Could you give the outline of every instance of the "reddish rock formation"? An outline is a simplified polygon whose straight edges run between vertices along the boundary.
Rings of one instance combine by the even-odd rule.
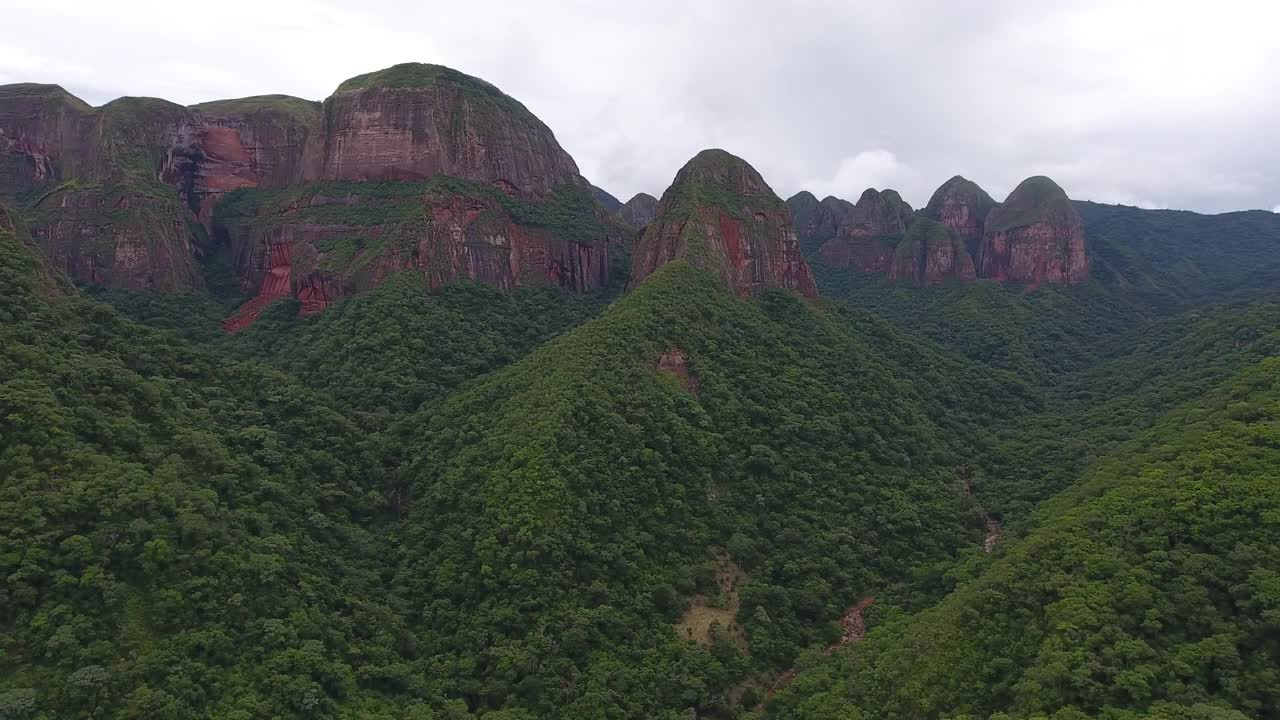
[[[271,95],[205,103],[191,107],[193,142],[187,150],[188,165],[175,183],[182,188],[199,219],[208,227],[212,218],[212,208],[224,193],[243,187],[284,187],[319,177],[324,143],[321,104],[283,95]]]
[[[679,259],[714,273],[739,296],[752,296],[767,288],[786,288],[811,297],[818,295],[816,285],[799,248],[789,209],[748,163],[722,150],[703,150],[681,169],[659,203],[656,217],[644,230],[634,255],[630,287],[636,286],[663,264]]]
[[[878,191],[869,188],[862,195],[856,205],[849,207],[839,201],[824,204],[829,210],[833,222],[837,224],[835,235],[820,247],[819,253],[828,264],[838,268],[853,268],[862,272],[891,274],[898,246],[913,218],[912,208],[893,190]]]
[[[453,182],[386,206],[377,196],[354,194],[339,197],[323,195],[319,189],[305,190],[276,213],[236,218],[219,227],[227,236],[244,289],[257,295],[225,323],[231,331],[246,326],[273,300],[295,295],[302,303],[301,314],[318,313],[338,298],[375,287],[393,273],[407,270],[422,273],[431,288],[465,277],[509,290],[521,287],[559,287],[580,292],[598,290],[608,281],[610,246],[621,239],[609,233],[609,225],[599,222],[600,235],[576,238],[554,229],[520,223],[507,208],[498,192],[478,184],[469,193]],[[574,187],[580,203],[591,204],[586,187]],[[386,222],[361,222],[370,217],[386,217]]]
[[[325,148],[322,178],[340,180],[394,180],[421,179],[440,174],[503,185],[522,195],[541,196],[563,183],[584,183],[572,158],[559,145],[550,129],[518,102],[487,82],[444,67],[409,63],[344,81],[325,103]]]
[[[980,277],[1026,283],[1034,286],[1045,282],[1067,284],[1082,282],[1089,276],[1082,219],[1065,193],[1056,183],[1045,177],[1032,177],[1022,182],[1003,203],[992,210],[986,218],[982,247],[980,251]]]
[[[444,175],[497,188],[525,204],[507,208],[489,194],[460,191],[367,210],[361,221],[269,217],[271,226],[236,235],[242,285],[257,297],[227,324],[239,327],[275,297],[298,296],[304,313],[319,311],[341,295],[370,287],[392,271],[409,268],[422,270],[434,285],[463,276],[509,288],[527,285],[554,285],[586,291],[598,288],[608,277],[608,243],[619,242],[625,231],[594,202],[578,202],[589,187],[550,130],[521,104],[484,81],[435,65],[405,64],[348,80],[323,104],[280,95],[206,103],[188,108],[150,98],[123,98],[95,110],[56,86],[18,85],[0,87],[0,195],[52,191],[30,208],[32,235],[51,259],[81,283],[137,288],[175,289],[199,285],[195,219],[218,238],[235,231],[214,227],[214,207],[229,191],[301,188],[309,203],[324,205],[323,192],[306,190],[326,181],[413,180],[420,189],[425,179]],[[261,220],[278,212],[255,199],[245,207]],[[241,217],[230,224],[242,231],[253,222]],[[348,240],[372,243],[353,254]],[[474,216],[463,208],[477,204],[483,211]],[[553,201],[555,210],[535,207]]]
[[[937,189],[924,210],[924,216],[941,223],[954,230],[961,239],[971,260],[976,264],[982,241],[985,220],[988,214],[997,204],[981,187],[957,174]]]
[[[636,229],[642,229],[652,221],[657,212],[658,200],[649,194],[639,192],[619,208],[617,215],[624,224]]]
[[[938,284],[952,280],[971,281],[975,279],[975,269],[967,250],[957,233],[941,223],[923,218],[918,218],[912,224],[906,234],[896,247],[888,276],[895,280],[904,280],[927,284]]]
[[[804,256],[809,257],[839,233],[840,229],[851,224],[850,219],[854,208],[853,204],[830,195],[821,201],[805,190],[788,199],[787,203],[793,214],[794,224]]]

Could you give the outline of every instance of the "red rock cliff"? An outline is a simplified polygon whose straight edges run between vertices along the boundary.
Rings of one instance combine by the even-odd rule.
[[[971,259],[975,261],[979,255],[987,215],[997,204],[981,187],[957,174],[936,190],[924,210],[924,215],[947,226],[957,233]]]
[[[645,228],[635,252],[629,286],[636,286],[661,265],[678,259],[715,273],[739,296],[751,296],[767,288],[788,288],[809,297],[817,296],[816,283],[802,256],[789,209],[748,163],[722,150],[704,150],[682,168],[658,205],[656,218]]]
[[[572,158],[561,148],[550,129],[518,102],[484,81],[444,67],[410,63],[346,80],[324,104],[325,142],[322,178],[337,180],[393,180],[422,179],[440,174],[496,184],[525,196],[541,196],[563,183],[584,183]]]
[[[820,247],[819,253],[828,264],[838,268],[853,268],[862,272],[890,274],[897,249],[913,218],[912,209],[895,191],[868,189],[852,207],[843,201],[823,202],[836,226],[834,236]]]
[[[1002,204],[992,209],[986,218],[980,256],[979,275],[983,277],[1031,284],[1050,283],[1072,284],[1084,281],[1089,276],[1083,222],[1062,188],[1047,177],[1032,177],[1022,182]]]

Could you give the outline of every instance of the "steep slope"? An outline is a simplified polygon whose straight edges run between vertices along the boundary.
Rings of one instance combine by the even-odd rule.
[[[930,199],[923,212],[924,216],[944,224],[959,235],[968,254],[970,265],[979,264],[980,252],[987,215],[998,204],[981,187],[958,174],[938,188]]]
[[[638,193],[621,206],[616,213],[622,221],[629,226],[640,230],[652,222],[657,213],[658,199],[646,193]]]
[[[1023,180],[1003,203],[992,209],[985,219],[978,271],[981,277],[1037,285],[1044,283],[1077,284],[1087,279],[1089,265],[1085,244],[1083,221],[1063,190],[1049,178],[1038,176]]]
[[[1037,526],[937,607],[872,631],[864,644],[803,676],[779,696],[768,715],[781,718],[878,717],[1048,717],[1273,717],[1280,709],[1275,616],[1280,605],[1280,535],[1275,518],[1280,516],[1280,361],[1273,356],[1249,369],[1194,406],[1170,413],[1156,428],[1098,465],[1082,482],[1041,509]]]
[[[549,128],[514,99],[482,80],[439,65],[407,63],[345,80],[325,102],[325,150],[322,178],[328,180],[421,180],[438,174],[497,184],[518,194],[541,197],[563,182],[585,185],[571,157],[559,146]]]
[[[1167,309],[1176,309],[1246,291],[1272,292],[1280,283],[1280,213],[1253,211],[1207,215],[1175,210],[1151,210],[1086,202],[1074,202],[1085,223],[1091,257],[1091,274],[1106,284],[1118,287],[1150,304]]]
[[[169,334],[140,329],[102,304],[40,293],[37,261],[4,230],[0,233],[0,442],[0,571],[4,578],[0,608],[0,706],[7,717],[120,716],[139,713],[162,717],[331,716],[340,702],[376,710],[387,686],[373,680],[404,671],[412,636],[379,592],[375,562],[387,552],[369,527],[387,511],[378,474],[381,466],[362,433],[318,397],[272,369],[200,352]],[[402,710],[416,701],[401,697]]]
[[[210,102],[191,106],[193,143],[183,150],[185,163],[180,171],[179,188],[200,221],[210,228],[215,206],[225,193],[245,187],[282,187],[318,177],[322,159],[324,133],[321,103],[283,95],[268,95]]]
[[[680,259],[713,272],[738,296],[756,295],[768,288],[787,288],[810,297],[818,295],[812,275],[800,252],[788,209],[750,164],[719,149],[701,151],[682,168],[660,202],[655,219],[646,227],[635,251],[629,287],[635,287],[664,264]]]
[[[829,241],[837,235],[841,228],[848,224],[848,219],[853,210],[853,205],[843,200],[830,196],[820,201],[811,193],[804,190],[788,199],[787,203],[793,214],[795,227],[800,241],[802,253],[808,260]]]
[[[894,257],[888,271],[889,280],[909,280],[917,283],[940,284],[950,280],[972,281],[975,276],[973,264],[961,236],[945,224],[924,218],[914,220],[894,251]]]
[[[604,207],[606,211],[616,215],[621,211],[623,204],[619,199],[603,189],[591,184],[592,197]]]
[[[251,302],[227,322],[231,330],[246,326],[272,300],[289,296],[301,299],[303,312],[318,312],[343,295],[369,289],[395,270],[421,269],[435,286],[461,276],[505,288],[552,286],[591,292],[607,283],[611,274],[609,246],[619,244],[628,230],[600,204],[550,130],[520,103],[484,81],[442,66],[408,63],[349,79],[322,104],[279,95],[216,101],[185,108],[152,98],[123,98],[94,110],[55,86],[14,85],[0,88],[0,195],[12,197],[28,217],[32,235],[49,259],[81,284],[140,290],[176,291],[201,287],[207,265],[232,265]],[[352,186],[373,181],[402,182],[357,189]],[[220,212],[224,199],[235,207]]]
[[[414,454],[400,482],[412,501],[399,543],[406,553],[393,589],[425,620],[423,654],[437,658],[445,678],[476,708],[527,708],[533,715],[670,717],[687,707],[726,707],[726,691],[748,671],[786,666],[799,647],[840,637],[836,620],[845,609],[905,571],[981,541],[981,518],[955,472],[972,444],[976,417],[1011,411],[1025,403],[1014,380],[940,357],[871,318],[813,308],[790,293],[767,291],[757,304],[726,294],[717,275],[673,260],[596,318],[462,392],[397,432]],[[672,630],[698,592],[710,593],[716,546],[745,572],[735,626],[752,655],[713,642],[709,652]]]
[[[835,235],[820,247],[819,255],[828,265],[838,268],[851,268],[866,273],[888,274],[893,263],[897,249],[913,218],[911,208],[896,191],[867,189],[844,217],[834,220],[838,228]],[[822,207],[838,212],[841,206],[824,201]]]

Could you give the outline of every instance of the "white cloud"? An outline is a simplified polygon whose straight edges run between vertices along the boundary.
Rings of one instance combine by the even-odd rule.
[[[892,152],[882,149],[872,149],[842,159],[831,179],[810,181],[804,186],[820,198],[831,195],[855,201],[866,188],[891,189],[909,193],[918,190],[920,179],[916,171],[902,163]]]
[[[1272,212],[1275,213],[1280,214],[1280,203],[1272,208]]]

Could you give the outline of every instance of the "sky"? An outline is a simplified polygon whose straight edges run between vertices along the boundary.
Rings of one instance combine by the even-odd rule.
[[[902,0],[896,1],[650,0],[645,3],[571,0],[441,2],[437,0],[230,0],[192,5],[138,0],[33,2],[0,0],[0,82],[54,82],[96,106],[121,95],[150,95],[184,103],[275,92],[321,100],[346,78],[405,61],[437,62],[483,78],[520,100],[551,127],[589,180],[624,200],[640,190],[659,196],[684,162],[705,147],[721,147],[750,161],[783,198],[803,189],[855,200],[866,187],[895,188],[914,206],[924,205],[937,185],[960,173],[1001,199],[1025,176],[1048,174],[1077,199],[1212,212],[1280,208],[1280,5],[1275,1],[1089,0]]]

